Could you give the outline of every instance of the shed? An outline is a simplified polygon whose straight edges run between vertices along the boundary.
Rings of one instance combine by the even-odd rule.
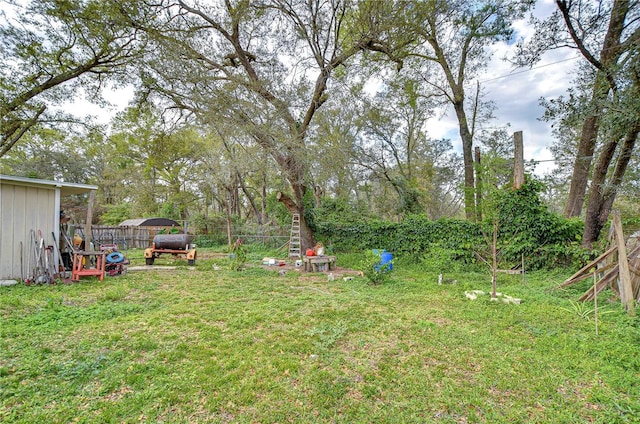
[[[119,224],[119,226],[126,226],[149,227],[180,227],[180,223],[174,220],[166,218],[140,218],[138,219],[129,219],[124,221]]]
[[[0,280],[7,279],[22,279],[26,272],[26,260],[30,251],[30,230],[40,231],[45,241],[49,246],[54,244],[52,233],[58,242],[60,238],[60,199],[65,196],[77,194],[82,194],[97,190],[98,186],[12,176],[0,175]]]

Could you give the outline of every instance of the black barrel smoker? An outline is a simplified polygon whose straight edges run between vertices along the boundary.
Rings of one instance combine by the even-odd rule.
[[[195,245],[191,243],[193,236],[186,234],[157,234],[153,240],[152,247],[145,249],[144,256],[147,265],[153,265],[155,259],[159,257],[162,254],[172,254],[175,258],[179,255],[185,255],[189,265],[195,265],[195,262],[197,254]]]

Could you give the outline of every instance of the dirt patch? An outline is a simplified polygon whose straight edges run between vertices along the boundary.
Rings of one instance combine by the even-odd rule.
[[[175,266],[171,266],[149,265],[142,265],[140,266],[130,266],[125,269],[128,271],[150,271],[154,270],[159,271],[174,270],[178,269],[179,267]],[[194,267],[188,267],[185,269],[193,270],[197,269]],[[184,268],[185,267],[181,267],[179,268]]]
[[[230,258],[228,253],[216,252],[212,252],[202,251],[198,250],[197,254],[197,258],[200,259],[220,259],[224,258],[226,259]]]
[[[333,274],[333,275],[336,280],[340,279],[344,277],[353,277],[362,275],[361,271],[340,267],[336,267],[336,269],[330,271],[316,272],[305,272],[303,267],[297,267],[293,264],[288,264],[289,263],[280,266],[276,265],[262,265],[263,269],[272,271],[283,270],[286,272],[295,271],[299,272],[301,275],[301,277],[310,277],[314,276],[316,277],[324,275],[327,279],[329,274]]]

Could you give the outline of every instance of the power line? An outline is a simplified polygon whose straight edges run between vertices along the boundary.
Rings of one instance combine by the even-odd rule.
[[[533,159],[529,159],[529,160],[537,163],[548,162],[561,162],[563,161],[555,159],[539,160]],[[577,159],[580,160],[587,159],[593,159],[594,156],[581,156],[573,159]]]
[[[534,67],[520,71],[511,73],[480,81],[478,82],[483,83],[490,82],[496,80],[521,74],[544,68],[550,66],[569,61],[580,59],[581,56],[575,56],[575,57],[564,59],[546,64]]]
[[[550,66],[568,61],[584,58],[584,56],[580,54],[572,58],[563,59],[558,61],[534,67],[520,71],[507,74],[488,79],[487,80],[479,81],[481,83],[488,82],[503,78],[509,77],[511,76],[529,72],[535,70]],[[604,52],[619,47],[615,46],[614,47],[602,48],[600,52]]]

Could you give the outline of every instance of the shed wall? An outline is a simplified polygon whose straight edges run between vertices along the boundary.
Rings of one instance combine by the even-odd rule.
[[[0,279],[20,279],[26,274],[28,258],[33,255],[35,243],[31,241],[30,233],[33,229],[36,233],[40,230],[46,245],[53,245],[52,233],[55,229],[55,198],[56,188],[49,189],[17,185],[5,182],[0,182]]]

